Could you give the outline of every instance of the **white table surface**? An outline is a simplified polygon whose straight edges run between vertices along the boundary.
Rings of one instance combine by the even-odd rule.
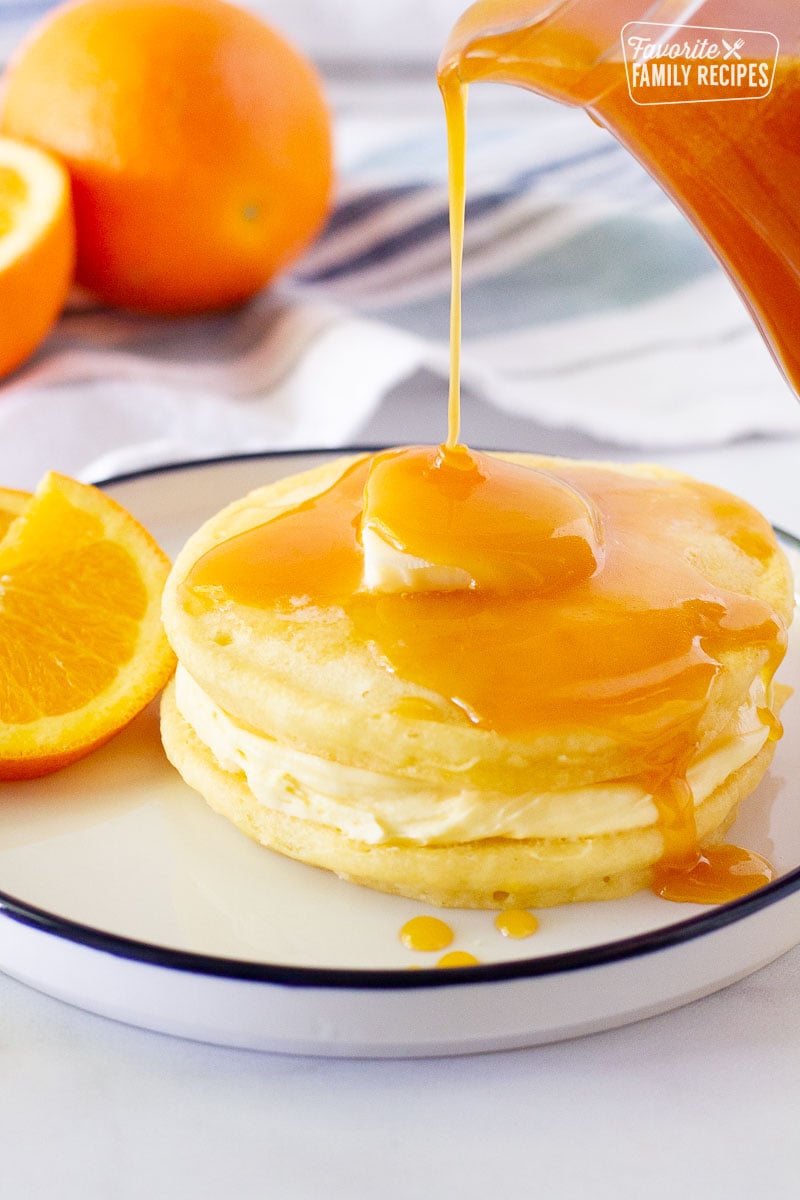
[[[340,1061],[279,1057],[190,1043],[127,1027],[75,1010],[0,975],[0,1195],[9,1200],[137,1200],[141,1197],[240,1200],[268,1196],[284,1200],[347,1200],[450,1196],[463,1200],[546,1196],[554,1200],[701,1197],[707,1200],[797,1195],[800,1078],[800,949],[731,988],[680,1010],[627,1028],[546,1047],[492,1055],[420,1061]],[[546,432],[467,402],[464,433],[471,442],[607,457],[659,459],[746,495],[780,525],[800,531],[799,442],[748,441],[716,450],[636,455],[571,435]],[[364,441],[433,439],[440,435],[441,402],[419,381],[385,406],[364,434]]]

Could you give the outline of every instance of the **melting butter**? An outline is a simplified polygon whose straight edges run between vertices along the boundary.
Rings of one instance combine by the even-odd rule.
[[[363,587],[370,592],[446,592],[464,590],[542,595],[592,576],[602,559],[601,520],[595,503],[574,485],[551,474],[457,447],[404,447],[376,455],[371,463],[364,491],[360,536],[363,558]]]

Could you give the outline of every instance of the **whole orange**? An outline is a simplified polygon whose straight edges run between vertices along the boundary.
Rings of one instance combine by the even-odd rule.
[[[49,149],[67,165],[72,181],[78,244],[77,279],[105,302],[152,312],[182,313],[223,308],[249,298],[296,257],[320,229],[328,211],[332,182],[330,119],[318,79],[311,65],[271,28],[251,14],[219,0],[79,0],[54,11],[35,30],[13,58],[1,87],[0,130]]]

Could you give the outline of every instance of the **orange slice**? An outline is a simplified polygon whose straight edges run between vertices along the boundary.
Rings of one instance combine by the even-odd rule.
[[[17,490],[0,488],[0,544],[5,536],[14,520],[23,513],[31,499],[31,493]]]
[[[0,137],[0,377],[17,367],[31,354],[53,325],[65,301],[72,279],[75,256],[75,235],[69,178],[64,168],[48,154],[32,146]]]
[[[43,481],[0,545],[0,779],[21,779],[46,774],[78,759],[122,729],[157,693],[172,673],[175,661],[160,625],[160,598],[170,563],[150,536],[129,513],[101,491],[52,472]]]

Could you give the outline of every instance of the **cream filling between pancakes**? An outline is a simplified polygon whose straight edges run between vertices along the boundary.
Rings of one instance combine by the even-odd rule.
[[[509,795],[447,785],[437,788],[430,784],[335,763],[300,751],[240,727],[179,664],[176,676],[176,704],[183,718],[225,771],[245,775],[249,788],[261,805],[284,814],[337,829],[348,837],[374,846],[383,843],[456,844],[492,838],[577,839],[654,826],[659,818],[652,796],[634,782],[618,781],[560,790]],[[746,700],[722,734],[693,761],[686,773],[697,805],[761,750],[769,734],[757,711],[769,704],[763,683],[757,678]]]

